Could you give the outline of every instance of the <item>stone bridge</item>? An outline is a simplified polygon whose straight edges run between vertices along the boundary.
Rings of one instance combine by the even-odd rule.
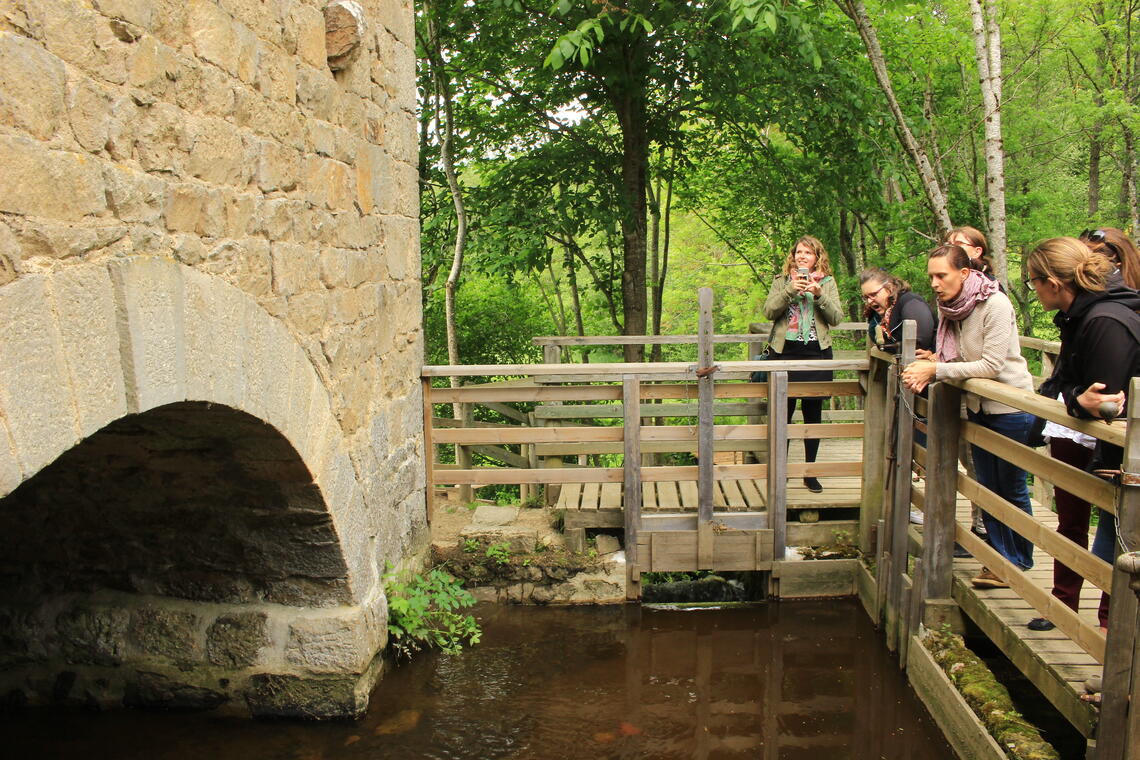
[[[10,0],[0,5],[0,672],[0,702],[222,708],[260,715],[328,717],[360,714],[380,673],[388,622],[382,579],[386,566],[415,562],[427,546],[419,369],[422,363],[413,14],[408,0]]]

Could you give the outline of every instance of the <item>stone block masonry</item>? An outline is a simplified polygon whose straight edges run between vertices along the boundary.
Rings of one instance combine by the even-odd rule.
[[[419,369],[423,356],[419,272],[414,36],[412,0],[4,0],[0,10],[0,521],[0,659],[7,664],[3,692],[34,700],[204,707],[244,705],[253,714],[322,717],[359,713],[380,670],[375,655],[387,636],[382,569],[427,551]],[[202,440],[230,457],[203,460]],[[237,419],[266,427],[251,438]]]

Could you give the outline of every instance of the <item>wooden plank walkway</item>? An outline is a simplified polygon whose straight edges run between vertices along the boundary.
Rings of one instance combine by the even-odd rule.
[[[860,478],[847,476],[831,477],[824,475],[820,479],[825,491],[818,494],[810,492],[799,478],[789,479],[787,489],[787,507],[792,510],[842,508],[858,508],[860,498]],[[556,508],[581,513],[622,510],[623,485],[619,483],[591,484],[562,484]],[[697,485],[695,481],[642,482],[642,511],[647,512],[695,512],[698,507]],[[717,511],[761,511],[767,509],[766,497],[767,485],[765,480],[722,480],[714,483],[714,506]],[[818,463],[861,461],[861,439],[834,439],[821,442]],[[796,441],[790,446],[789,463],[804,463],[803,443]],[[732,452],[723,452],[717,456],[717,463],[733,463]]]

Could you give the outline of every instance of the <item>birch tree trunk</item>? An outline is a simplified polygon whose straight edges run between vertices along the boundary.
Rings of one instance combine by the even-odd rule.
[[[837,5],[855,24],[866,49],[876,80],[885,96],[903,147],[914,164],[920,178],[928,204],[934,216],[940,234],[949,231],[952,226],[949,216],[946,194],[939,182],[928,155],[909,127],[895,95],[883,53],[874,27],[861,0],[835,0]]]
[[[997,0],[970,0],[975,50],[984,115],[984,148],[986,164],[986,187],[990,252],[994,262],[996,276],[1009,291],[1004,175],[1004,156],[1001,125],[1002,73],[1000,27],[997,18]]]

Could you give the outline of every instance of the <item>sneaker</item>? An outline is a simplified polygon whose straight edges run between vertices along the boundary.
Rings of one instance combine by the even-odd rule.
[[[991,589],[1004,588],[1008,588],[1009,584],[1004,581],[987,568],[983,568],[979,575],[972,579],[972,583],[975,588],[986,588]]]
[[[1031,620],[1027,625],[1027,629],[1034,631],[1046,631],[1053,630],[1056,625],[1047,619],[1042,617],[1038,617]]]
[[[810,492],[817,493],[821,493],[823,489],[818,479],[814,477],[805,477],[803,480],[804,485]]]
[[[918,525],[924,525],[924,516],[922,512],[914,508],[911,508],[909,517],[910,523]]]

